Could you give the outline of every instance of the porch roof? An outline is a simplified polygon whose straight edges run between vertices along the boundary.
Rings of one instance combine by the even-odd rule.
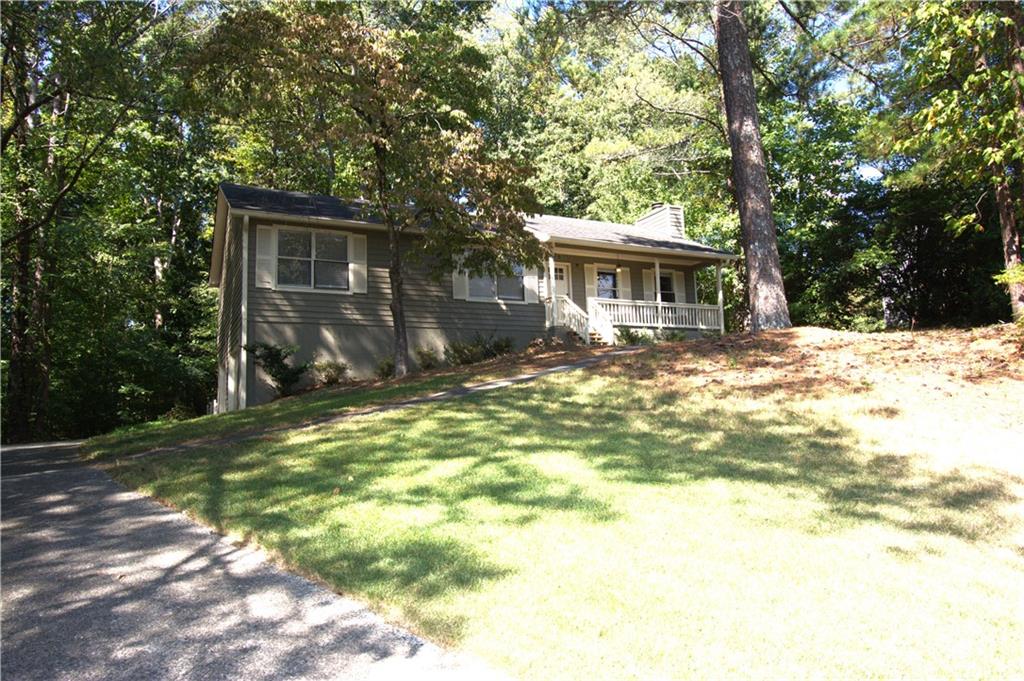
[[[527,225],[534,232],[545,236],[556,242],[575,243],[589,242],[596,245],[628,247],[632,250],[653,249],[705,255],[723,259],[737,257],[730,252],[713,248],[685,238],[674,229],[582,219],[545,215],[535,215],[528,218]]]

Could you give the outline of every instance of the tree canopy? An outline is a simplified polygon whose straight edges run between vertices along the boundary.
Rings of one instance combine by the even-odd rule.
[[[713,2],[528,3],[518,8],[482,3],[244,3],[188,0],[172,3],[7,3],[1,16],[2,262],[3,439],[84,435],[161,416],[201,414],[215,391],[215,293],[205,285],[217,183],[224,180],[370,200],[394,233],[420,232],[418,256],[440,274],[459,263],[477,270],[499,270],[539,255],[522,230],[523,211],[632,222],[657,200],[684,205],[690,236],[737,253],[750,245],[741,225],[721,59]],[[1024,213],[1024,24],[1020,4],[932,0],[911,4],[882,0],[764,1],[741,4],[781,277],[791,322],[870,331],[890,327],[983,324],[1019,316],[1024,304],[1020,234]],[[741,263],[725,272],[728,328],[751,328],[751,271]],[[392,287],[400,291],[403,260],[391,262]]]

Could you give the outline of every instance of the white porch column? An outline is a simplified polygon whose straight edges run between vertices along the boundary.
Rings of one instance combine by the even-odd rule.
[[[716,264],[716,275],[717,301],[719,320],[719,327],[720,335],[724,333],[724,301],[722,283],[722,266],[720,262]]]
[[[548,294],[551,313],[552,326],[558,326],[558,305],[556,297],[557,292],[556,285],[553,253],[548,256]]]
[[[662,299],[660,281],[660,260],[655,257],[655,288],[657,307],[657,323],[659,330],[662,326]]]

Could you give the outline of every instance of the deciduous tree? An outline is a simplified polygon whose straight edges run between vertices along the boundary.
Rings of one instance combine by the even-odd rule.
[[[213,43],[227,46],[225,58],[243,64],[236,99],[275,117],[282,111],[273,103],[280,93],[292,94],[296,103],[323,103],[318,117],[285,116],[276,122],[302,138],[318,144],[333,143],[347,154],[357,171],[358,187],[371,210],[387,228],[390,258],[389,267],[396,375],[407,373],[409,353],[404,305],[405,261],[410,257],[422,260],[439,276],[457,267],[508,271],[516,263],[535,264],[541,256],[538,243],[524,228],[524,216],[534,206],[525,184],[528,169],[489,144],[480,120],[490,98],[485,86],[486,61],[461,32],[466,16],[447,7],[425,7],[410,21],[390,16],[374,25],[369,19],[350,16],[350,7],[304,7],[252,8],[226,17]],[[264,35],[275,35],[273,47],[265,47]],[[214,77],[225,63],[213,59]]]

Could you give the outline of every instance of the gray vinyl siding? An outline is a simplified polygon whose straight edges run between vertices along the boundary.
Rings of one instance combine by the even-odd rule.
[[[283,218],[272,220],[250,218],[248,240],[247,341],[298,346],[295,361],[330,360],[347,362],[356,377],[371,376],[380,358],[391,356],[393,340],[388,272],[389,254],[385,232],[349,227],[340,230],[367,236],[367,292],[354,294],[296,290],[276,290],[256,287],[256,233],[258,225],[291,224],[300,227],[313,227],[308,221]],[[434,281],[425,267],[407,259],[405,286],[405,309],[410,349],[431,348],[439,353],[454,340],[467,340],[477,334],[511,337],[518,347],[547,334],[545,305],[454,300],[450,275]],[[555,260],[570,264],[574,302],[586,309],[586,293],[583,264],[604,263],[628,267],[633,299],[643,300],[643,269],[654,269],[654,261],[620,261],[615,252],[596,248],[590,256],[555,255]],[[233,350],[240,343],[241,277],[241,238],[229,239],[226,245],[226,279],[220,326],[229,330],[224,342]],[[251,406],[269,401],[274,395],[268,379],[250,358],[246,368],[247,404]],[[692,272],[699,266],[675,264],[661,260],[663,269],[686,270],[685,302],[696,302]],[[231,224],[240,237],[238,217]]]
[[[256,287],[256,229],[259,224],[289,224],[289,220],[261,221],[250,219],[248,259],[249,281],[247,308],[249,341],[298,345],[296,360],[327,359],[346,362],[357,376],[371,376],[379,359],[392,354],[393,332],[390,308],[389,255],[386,234],[382,231],[346,228],[342,231],[365,234],[367,238],[367,292],[363,295],[290,290],[284,291]],[[440,353],[452,340],[472,338],[477,333],[512,338],[519,347],[546,334],[545,308],[543,304],[507,304],[454,300],[450,275],[436,282],[428,275],[425,267],[409,262],[405,279],[405,312],[410,349],[429,347]],[[249,362],[247,404],[254,405],[270,400],[272,392],[265,376]]]
[[[221,362],[225,362],[228,356],[237,352],[241,343],[241,325],[242,321],[241,310],[242,272],[241,264],[242,256],[242,218],[236,217],[229,222],[226,237],[223,265],[224,269],[223,290],[220,303],[218,326],[218,357]]]

